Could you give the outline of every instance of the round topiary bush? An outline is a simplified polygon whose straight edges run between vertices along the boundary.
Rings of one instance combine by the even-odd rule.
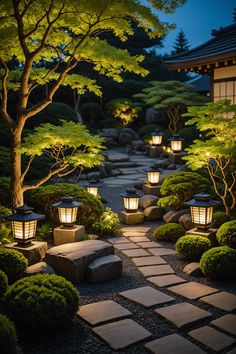
[[[193,261],[197,261],[201,258],[202,254],[211,248],[211,243],[209,239],[203,236],[187,235],[186,236],[180,237],[177,242],[176,245],[176,251],[188,259]]]
[[[225,213],[224,211],[218,211],[214,213],[213,212],[211,227],[215,228],[219,228],[222,224],[228,221],[230,221],[230,217],[226,214]]]
[[[158,229],[157,227],[153,233],[153,238],[159,241],[174,242],[176,242],[179,238],[185,234],[185,229],[180,225],[176,223],[169,223],[159,226]]]
[[[221,225],[216,234],[217,240],[220,245],[226,245],[233,248],[236,248],[236,220],[231,220],[233,221],[229,221]]]
[[[2,297],[5,293],[7,291],[8,285],[8,280],[7,276],[4,272],[0,270],[0,298],[2,298]]]
[[[4,312],[10,317],[19,328],[44,331],[55,328],[68,322],[76,311],[77,311],[79,303],[79,294],[76,288],[71,283],[61,276],[40,274],[19,280],[9,287],[3,299]]]
[[[7,316],[0,314],[0,353],[5,354],[15,354],[16,352],[16,346],[17,338],[14,324],[7,317]]]
[[[200,263],[200,269],[204,275],[210,278],[221,278],[221,280],[228,278],[232,278],[236,277],[236,250],[233,249],[227,246],[222,246],[218,247],[215,247],[205,252],[202,256]]]
[[[95,222],[92,227],[92,231],[97,234],[103,236],[107,235],[111,235],[115,233],[119,228],[120,224],[120,221],[117,213],[113,212],[110,208],[106,208],[102,215],[100,219],[96,221]]]
[[[0,248],[0,269],[7,275],[10,282],[20,278],[28,265],[28,260],[24,257],[22,253],[16,250],[8,249],[4,248]]]

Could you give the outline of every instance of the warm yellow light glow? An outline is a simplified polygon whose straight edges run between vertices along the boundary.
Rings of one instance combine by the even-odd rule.
[[[167,153],[171,153],[172,151],[170,147],[167,147],[166,150]]]
[[[135,197],[129,198],[124,197],[124,206],[126,210],[128,210],[133,211],[138,209],[138,206],[139,198]]]
[[[87,191],[95,196],[98,196],[98,187],[91,186],[87,186]]]
[[[182,141],[180,140],[172,140],[171,143],[171,148],[173,151],[174,152],[178,152],[182,150]]]
[[[147,176],[148,174],[148,182],[151,184],[158,184],[159,182],[160,176],[160,172],[158,171],[148,171]]]
[[[153,135],[152,138],[152,144],[155,145],[161,145],[162,141],[162,135]]]
[[[58,210],[59,215],[59,219],[62,224],[67,224],[74,223],[76,221],[77,215],[78,207],[70,208],[63,208],[59,207]]]
[[[37,224],[37,220],[33,220],[35,221],[22,222],[16,221],[12,221],[12,229],[13,237],[16,239],[23,240],[21,241],[34,238],[36,230]]]
[[[200,207],[192,206],[191,208],[191,212],[192,222],[197,225],[204,226],[206,226],[210,224],[212,220],[213,207]]]

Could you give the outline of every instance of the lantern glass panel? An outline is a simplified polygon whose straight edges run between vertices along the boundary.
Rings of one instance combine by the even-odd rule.
[[[93,196],[98,196],[98,187],[90,186],[89,187],[88,185],[87,190],[89,193],[95,195]]]
[[[63,208],[59,207],[58,209],[59,215],[59,219],[62,224],[67,224],[74,223],[76,221],[77,215],[78,207],[70,208]]]
[[[151,184],[157,184],[159,183],[160,173],[159,171],[148,171],[148,182]]]
[[[182,149],[182,141],[180,140],[172,140],[171,143],[171,149],[175,152],[181,151]]]
[[[162,135],[153,135],[152,138],[152,144],[155,145],[161,145],[162,141],[162,137],[163,139]]]
[[[191,209],[192,222],[195,224],[203,227],[208,225],[212,222],[213,207],[198,207],[192,206]]]
[[[33,221],[22,222],[18,221],[12,221],[12,230],[13,236],[16,240],[17,239],[24,241],[25,240],[34,238],[36,231],[37,224],[37,220],[33,220]]]
[[[138,206],[139,198],[135,197],[131,197],[131,198],[124,197],[124,206],[126,210],[134,211],[138,209]]]

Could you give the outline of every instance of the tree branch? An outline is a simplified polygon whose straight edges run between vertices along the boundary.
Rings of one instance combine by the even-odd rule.
[[[7,65],[0,57],[0,63],[1,63],[3,67],[5,72],[1,78],[2,83],[1,92],[1,100],[0,113],[0,117],[3,122],[7,127],[11,127],[12,126],[14,122],[7,112],[7,102],[8,98],[7,85],[7,81],[9,73],[9,70]]]

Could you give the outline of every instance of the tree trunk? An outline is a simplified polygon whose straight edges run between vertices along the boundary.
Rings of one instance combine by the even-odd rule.
[[[12,129],[12,141],[11,160],[12,164],[11,165],[12,172],[11,177],[11,186],[12,200],[13,208],[19,207],[20,206],[24,204],[23,193],[22,183],[21,178],[21,153],[19,150],[21,146],[21,129],[18,127]]]

